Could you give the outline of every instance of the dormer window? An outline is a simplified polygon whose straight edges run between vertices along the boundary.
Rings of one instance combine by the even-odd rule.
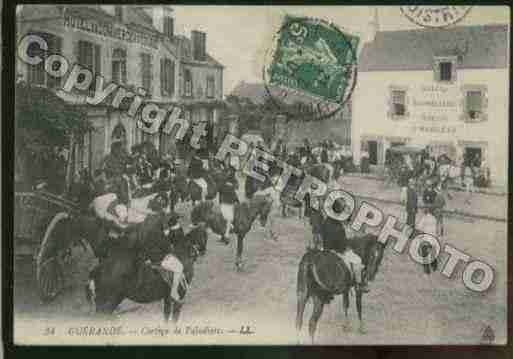
[[[440,82],[453,83],[456,79],[456,70],[457,58],[452,56],[450,57],[439,57],[435,58],[434,64],[433,69],[434,67],[434,73],[435,81]]]
[[[122,22],[123,20],[123,11],[122,6],[114,6],[115,17],[118,21]]]
[[[442,62],[439,64],[440,70],[440,81],[449,81],[449,83],[452,79],[452,63],[450,62]]]
[[[164,19],[163,27],[164,33],[167,37],[172,38],[173,38],[174,34],[174,20],[172,17],[166,16]]]

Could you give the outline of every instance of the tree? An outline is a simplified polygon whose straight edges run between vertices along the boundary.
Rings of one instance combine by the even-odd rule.
[[[52,91],[46,88],[32,86],[24,82],[18,82],[15,89],[15,159],[18,178],[25,182],[38,177],[44,178],[48,175],[57,175],[49,168],[45,168],[45,164],[55,156],[56,149],[68,149],[65,178],[65,191],[69,191],[71,183],[71,177],[72,173],[71,162],[77,140],[93,129],[92,124],[87,119],[85,111],[68,104]],[[36,164],[40,164],[40,168],[33,168]]]

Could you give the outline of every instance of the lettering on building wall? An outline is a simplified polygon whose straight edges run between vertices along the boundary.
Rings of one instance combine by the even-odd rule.
[[[147,47],[150,47],[154,49],[158,49],[158,37],[131,30],[123,26],[110,23],[100,23],[94,20],[84,19],[68,15],[64,17],[64,26],[67,27],[91,33],[102,36],[124,41],[131,43],[137,43]]]
[[[411,88],[411,116],[417,120],[433,122],[444,122],[457,119],[460,112],[460,100],[461,94],[456,86],[446,85],[422,85]]]

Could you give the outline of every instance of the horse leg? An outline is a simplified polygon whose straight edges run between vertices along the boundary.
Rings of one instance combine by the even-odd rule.
[[[239,272],[242,269],[243,265],[242,261],[243,243],[244,236],[240,234],[237,235],[237,240],[236,259],[236,267]]]
[[[343,301],[344,317],[344,322],[342,326],[343,330],[346,331],[350,331],[351,328],[350,323],[348,316],[349,300],[349,291],[347,291],[343,293],[343,298],[342,296]]]
[[[313,294],[313,312],[309,322],[309,333],[311,340],[312,344],[314,344],[314,337],[318,322],[322,314],[323,310],[324,304],[321,299],[317,294]]]
[[[362,292],[357,290],[355,295],[356,299],[356,305],[358,314],[359,322],[359,333],[364,334],[368,333],[364,326],[364,324],[362,318]]]
[[[174,301],[172,308],[172,320],[175,325],[178,321],[180,316],[182,305],[181,303],[178,303]]]
[[[169,295],[166,295],[163,300],[163,307],[164,319],[166,323],[170,321],[169,320],[171,312],[171,299]]]
[[[304,312],[306,304],[310,296],[310,291],[308,287],[308,275],[306,266],[301,266],[299,270],[298,276],[297,291],[297,305],[296,328],[298,344],[300,344],[300,333],[302,328]]]

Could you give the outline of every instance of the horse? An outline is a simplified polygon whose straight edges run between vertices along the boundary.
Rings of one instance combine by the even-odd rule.
[[[223,182],[226,180],[227,174],[221,170],[217,169],[208,172],[204,177],[204,178],[207,183],[207,193],[205,197],[206,200],[211,200],[215,199]],[[191,179],[187,178],[186,181],[187,184],[186,189],[186,198],[191,200],[193,206],[202,199],[202,190],[200,186]]]
[[[310,194],[306,193],[303,203],[294,197],[295,194],[299,188],[303,180],[307,174],[317,178],[327,184],[332,176],[333,171],[324,164],[315,164],[311,165],[306,165],[302,167],[303,175],[299,177],[292,175],[285,187],[281,195],[282,213],[283,217],[287,216],[287,212],[288,206],[294,207],[299,209],[299,219],[304,208],[304,215],[308,217],[309,216],[310,200]]]
[[[89,282],[85,287],[87,301],[93,305],[96,313],[103,315],[111,315],[125,298],[138,303],[149,303],[162,300],[164,319],[167,323],[172,313],[172,319],[175,324],[179,320],[182,304],[170,297],[170,286],[163,276],[162,269],[145,263],[141,255],[144,244],[144,239],[140,239],[135,246],[119,248],[90,272]],[[174,246],[174,254],[184,266],[184,273],[187,284],[179,286],[179,295],[183,298],[186,294],[188,286],[192,281],[194,272],[194,264],[197,258],[206,252],[207,233],[204,226],[199,226],[187,233],[185,239]],[[166,219],[163,215],[161,219],[163,224]],[[161,226],[162,232],[165,227]]]
[[[237,237],[236,261],[235,264],[237,269],[241,270],[243,266],[242,260],[243,246],[243,242],[246,235],[250,230],[254,221],[259,218],[261,226],[265,227],[267,223],[268,217],[272,207],[272,201],[269,195],[260,195],[256,194],[252,199],[235,205],[234,212],[233,231]],[[227,223],[220,211],[214,205],[213,201],[205,201],[194,207],[191,213],[191,220],[193,224],[204,222],[215,233],[221,236],[223,241]]]
[[[308,250],[303,256],[300,262],[297,279],[297,306],[296,327],[298,339],[302,328],[304,310],[309,299],[313,297],[313,311],[309,323],[309,334],[313,344],[318,321],[321,317],[324,305],[329,303],[334,296],[342,294],[346,322],[345,329],[348,329],[349,290],[356,285],[351,271],[334,252],[318,250]],[[362,237],[349,240],[349,247],[361,257],[365,269],[362,274],[369,281],[373,281],[383,258],[384,245],[377,241],[376,236],[369,234]],[[362,318],[362,292],[355,289],[355,296],[356,306],[360,323],[359,332],[365,333]]]

